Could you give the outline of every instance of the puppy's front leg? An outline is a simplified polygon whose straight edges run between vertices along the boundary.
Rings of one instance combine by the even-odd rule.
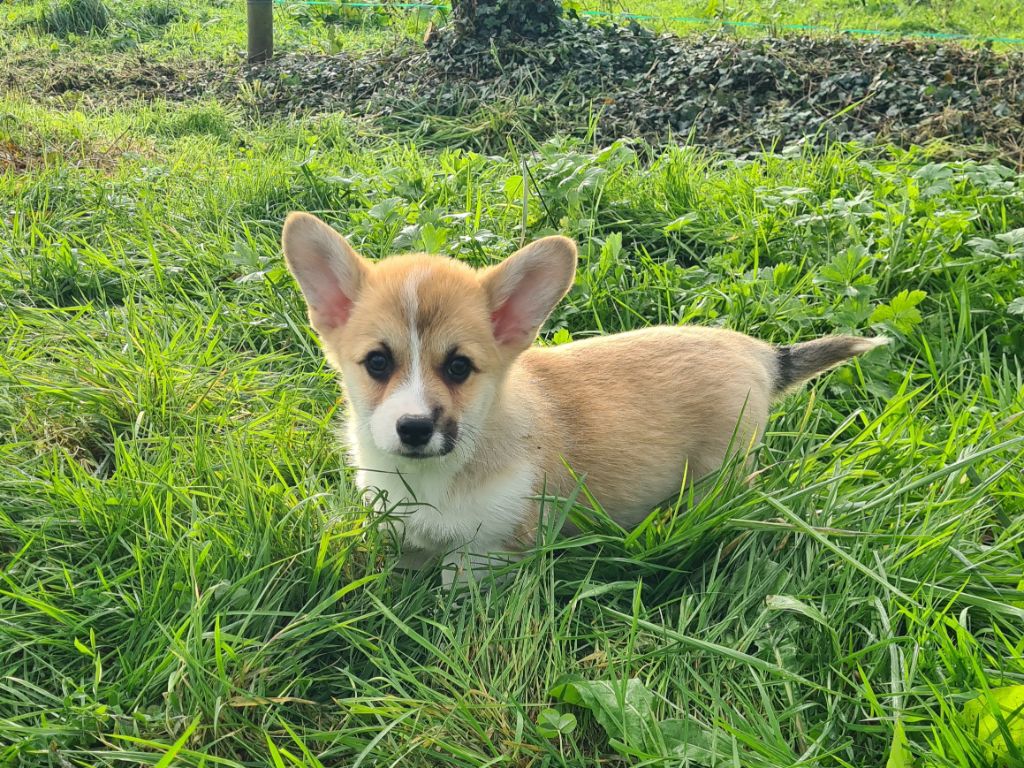
[[[436,552],[428,550],[407,547],[402,550],[401,554],[396,563],[396,567],[407,570],[423,570],[439,557]]]
[[[493,580],[488,578],[496,568],[521,559],[522,553],[503,551],[496,547],[496,551],[488,554],[480,554],[468,549],[461,549],[448,554],[443,560],[442,581],[443,586],[448,588],[456,584],[464,584],[472,581],[486,588],[490,586]]]

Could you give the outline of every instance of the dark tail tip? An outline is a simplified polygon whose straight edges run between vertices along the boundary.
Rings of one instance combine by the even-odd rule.
[[[888,337],[865,338],[848,336],[832,336],[793,345],[776,347],[777,368],[774,386],[774,393],[778,394],[852,358],[888,343]]]

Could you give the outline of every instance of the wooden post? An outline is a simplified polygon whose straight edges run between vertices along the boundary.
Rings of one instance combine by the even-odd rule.
[[[273,56],[273,0],[247,0],[247,12],[248,32],[247,45],[248,63],[267,62]]]

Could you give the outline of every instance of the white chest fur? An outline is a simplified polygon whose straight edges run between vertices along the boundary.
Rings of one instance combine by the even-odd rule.
[[[433,555],[458,551],[479,554],[507,551],[521,523],[528,514],[535,492],[536,468],[523,461],[513,462],[498,471],[482,477],[446,457],[431,459],[405,459],[386,454],[359,439],[352,442],[357,484],[370,498],[379,497],[381,506],[390,512],[407,545]]]

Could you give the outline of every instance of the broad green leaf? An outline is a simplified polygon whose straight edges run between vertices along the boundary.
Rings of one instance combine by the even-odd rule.
[[[590,710],[607,735],[611,747],[624,755],[633,756],[642,753],[652,756],[657,755],[683,761],[692,766],[713,766],[730,757],[731,753],[724,738],[717,739],[699,723],[691,719],[671,719],[655,723],[653,705],[653,695],[637,677],[623,681],[589,681],[573,678],[555,686],[550,694],[558,700]],[[547,725],[542,723],[539,716],[537,726]]]
[[[784,610],[800,614],[820,624],[826,628],[829,628],[828,622],[822,613],[818,609],[791,596],[785,595],[768,595],[765,599],[766,607],[772,610]]]
[[[813,281],[817,284],[830,284],[840,288],[843,294],[849,297],[855,297],[860,296],[873,287],[875,281],[868,268],[871,263],[870,255],[865,247],[856,245],[836,254],[829,263],[819,268],[818,274]]]
[[[419,235],[419,242],[423,251],[427,253],[441,253],[448,240],[450,231],[444,227],[438,227],[428,221],[420,228]]]
[[[543,710],[538,714],[537,723],[539,733],[546,738],[553,738],[559,736],[566,736],[572,733],[577,725],[577,718],[572,713],[561,713],[553,709],[548,708]]]
[[[1013,230],[995,235],[995,239],[1006,243],[1012,246],[1020,246],[1024,245],[1024,228],[1018,228]]]
[[[506,180],[503,186],[503,190],[506,200],[511,203],[521,202],[523,194],[523,175],[513,175]]]
[[[368,214],[373,219],[380,221],[388,221],[397,215],[399,206],[404,202],[401,198],[387,198],[374,205],[369,209]]]
[[[572,679],[555,686],[549,694],[557,700],[582,707],[591,711],[610,739],[616,739],[628,743],[641,745],[646,743],[653,719],[653,695],[636,677],[623,681],[590,681],[579,679]]]
[[[1024,757],[1024,684],[992,689],[965,703],[962,709],[962,718],[967,728],[978,736],[988,757],[999,765],[1020,765]]]
[[[663,228],[663,232],[667,234],[687,228],[691,224],[699,220],[699,215],[695,212],[687,212],[674,220],[668,224]]]
[[[572,341],[571,333],[566,328],[561,328],[552,335],[551,342],[554,345],[564,344]]]
[[[909,749],[902,721],[898,720],[896,722],[888,759],[886,763],[886,768],[911,768],[913,764],[913,758]]]
[[[619,232],[612,232],[605,240],[601,248],[599,263],[600,273],[603,275],[607,272],[619,262],[622,245],[622,234]]]
[[[731,754],[724,737],[715,738],[714,734],[708,731],[693,719],[669,719],[659,723],[658,727],[667,756],[683,761],[690,766],[711,766],[718,765],[729,758]]]
[[[903,333],[909,333],[922,321],[922,317],[917,307],[927,296],[926,292],[920,290],[906,291],[900,292],[888,305],[884,304],[876,308],[868,321],[873,324],[884,323]]]

